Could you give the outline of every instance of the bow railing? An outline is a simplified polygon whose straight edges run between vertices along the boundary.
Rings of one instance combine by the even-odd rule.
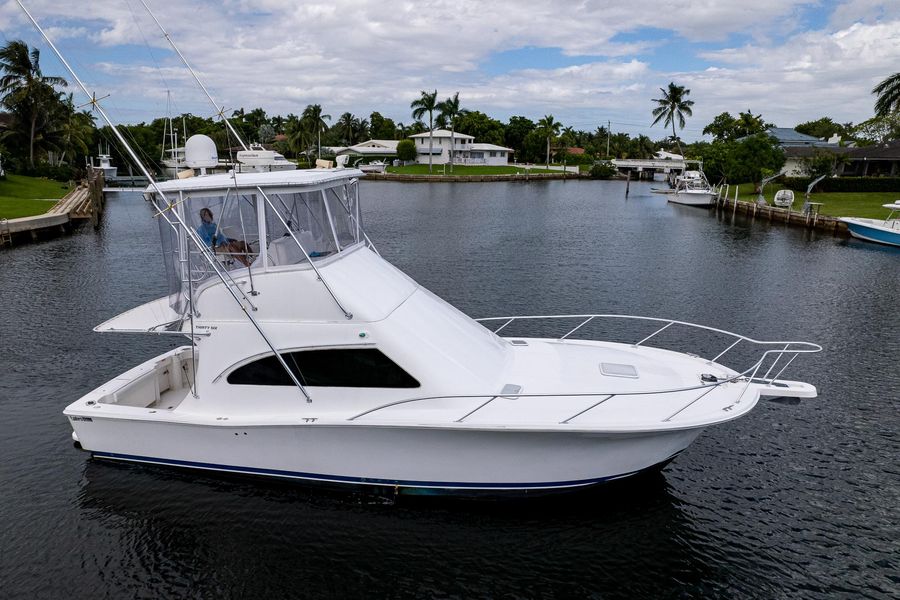
[[[778,378],[800,354],[820,353],[822,346],[813,343],[796,341],[763,341],[720,329],[678,320],[617,314],[590,314],[586,315],[555,315],[496,317],[476,319],[480,324],[499,323],[492,331],[497,334],[517,322],[536,321],[578,321],[577,325],[558,337],[539,337],[562,343],[585,339],[570,337],[594,322],[608,320],[649,322],[659,325],[653,332],[636,337],[629,345],[638,348],[668,330],[678,328],[707,332],[728,338],[730,343],[711,358],[705,360],[698,354],[686,353],[705,361],[710,365],[718,364],[731,370],[733,374],[727,377],[713,377],[691,386],[633,391],[607,390],[573,393],[524,393],[505,389],[498,393],[482,394],[457,394],[409,398],[386,403],[353,415],[348,420],[353,421],[391,407],[424,401],[453,400],[469,401],[466,410],[452,422],[461,423],[499,398],[585,398],[592,401],[558,423],[562,426],[616,397],[657,395],[697,391],[686,403],[679,405],[661,421],[667,423],[721,385],[741,381],[745,384],[733,403],[738,403],[751,384],[778,385]],[[758,348],[761,352],[745,369],[730,368],[718,362],[741,344]],[[472,409],[470,400],[484,399]],[[515,336],[525,341],[530,336]]]

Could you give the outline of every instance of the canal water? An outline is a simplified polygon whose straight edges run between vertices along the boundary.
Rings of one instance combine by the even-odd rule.
[[[649,192],[650,184],[611,182],[556,181],[523,183],[404,184],[363,182],[366,227],[384,257],[472,316],[603,312],[657,316],[697,322],[764,339],[817,341],[826,351],[796,360],[789,375],[820,387],[817,400],[763,401],[745,418],[709,430],[659,475],[608,486],[590,494],[511,502],[458,502],[377,498],[361,493],[337,494],[298,486],[93,461],[73,448],[62,408],[82,394],[175,343],[168,340],[91,332],[92,326],[128,308],[164,295],[164,280],[155,220],[139,194],[111,195],[101,229],[0,252],[0,501],[0,598],[516,597],[895,598],[900,594],[900,251],[675,204]]]

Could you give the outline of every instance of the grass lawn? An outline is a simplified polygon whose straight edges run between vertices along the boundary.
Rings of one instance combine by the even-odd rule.
[[[832,216],[852,216],[885,219],[889,211],[881,206],[900,199],[900,193],[894,192],[872,192],[868,193],[842,192],[825,193],[821,192],[813,192],[810,197],[810,201],[822,203],[820,214]],[[754,188],[753,184],[739,184],[739,200],[755,202],[756,196],[753,192]],[[768,204],[772,204],[773,198],[776,192],[784,186],[777,184],[767,184],[764,195]],[[795,197],[792,209],[797,211],[801,210],[805,200],[803,192],[794,191]],[[734,198],[734,186],[729,190],[729,198]]]
[[[6,218],[10,219],[36,215],[44,213],[54,206],[58,200],[68,193],[71,188],[67,184],[51,180],[8,174],[5,180],[0,180],[0,218]]]
[[[478,175],[493,175],[525,173],[525,169],[513,165],[501,166],[459,165],[455,165],[451,174],[448,164],[445,170],[445,165],[433,165],[432,175],[451,175],[455,176]],[[400,174],[429,175],[429,166],[426,164],[416,164],[397,167],[391,166],[387,167],[387,172]],[[543,168],[532,168],[527,171],[530,173],[558,173],[561,171],[549,171]]]

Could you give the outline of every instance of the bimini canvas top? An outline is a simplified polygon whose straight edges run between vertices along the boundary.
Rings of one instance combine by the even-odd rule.
[[[158,188],[164,192],[215,190],[234,188],[236,183],[238,188],[254,188],[258,186],[270,187],[313,187],[345,179],[364,176],[364,173],[356,169],[335,169],[317,169],[243,173],[229,173],[199,176],[182,179],[175,179],[158,183]],[[156,189],[150,185],[144,192],[150,194],[155,193]]]

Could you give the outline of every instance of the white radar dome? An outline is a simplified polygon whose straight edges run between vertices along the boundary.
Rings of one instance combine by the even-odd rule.
[[[190,136],[185,144],[185,163],[190,168],[210,168],[218,165],[218,158],[215,144],[211,138],[205,135],[199,134]]]

